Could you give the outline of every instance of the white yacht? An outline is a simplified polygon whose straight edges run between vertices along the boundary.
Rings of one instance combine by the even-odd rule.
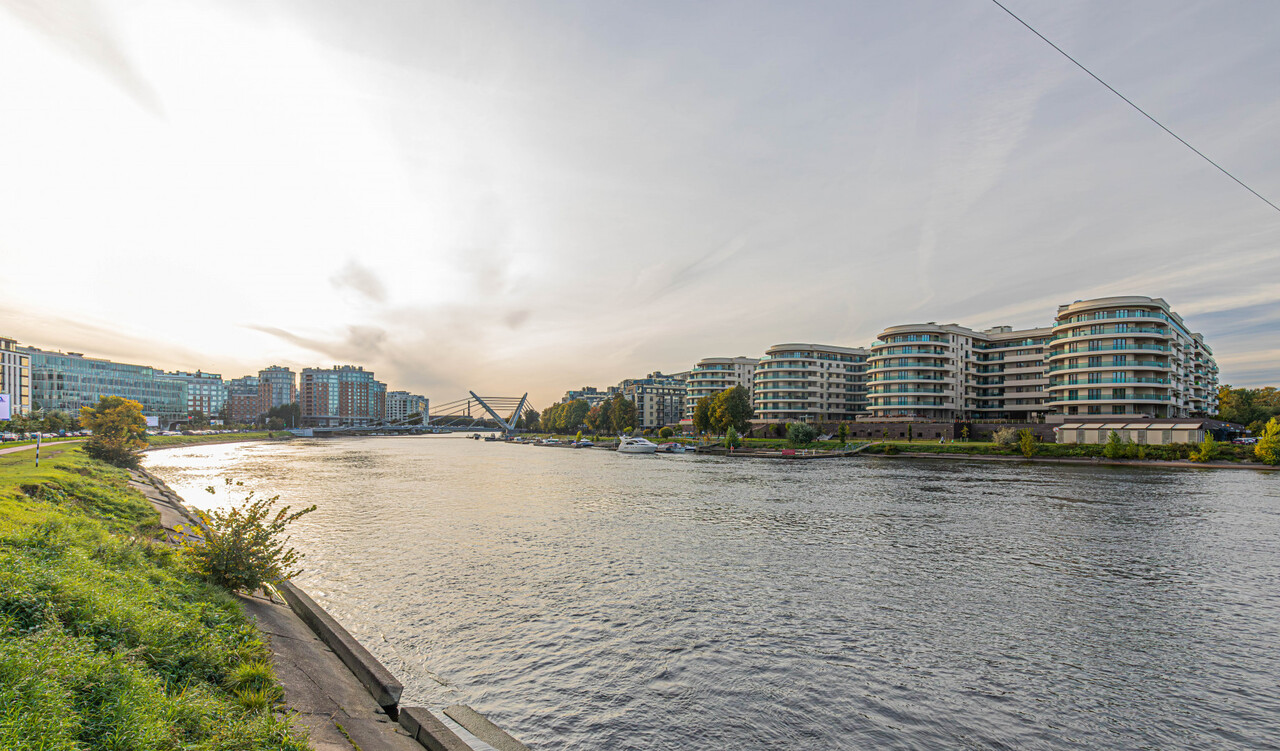
[[[641,437],[635,437],[621,436],[617,451],[622,453],[643,454],[652,454],[657,451],[658,445]]]

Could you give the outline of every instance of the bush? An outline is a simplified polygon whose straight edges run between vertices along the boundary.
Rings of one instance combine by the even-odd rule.
[[[1112,430],[1109,434],[1103,449],[1103,455],[1109,459],[1115,459],[1122,458],[1124,453],[1124,447],[1120,437],[1116,431]]]
[[[134,442],[129,440],[105,436],[95,436],[83,444],[82,448],[85,454],[94,459],[105,462],[117,467],[135,469],[139,467],[141,454]]]
[[[1036,438],[1033,432],[1028,429],[1023,429],[1018,431],[1019,443],[1022,454],[1026,457],[1033,457],[1036,453]]]
[[[1258,441],[1254,447],[1254,454],[1257,459],[1269,465],[1275,465],[1280,464],[1280,418],[1272,417],[1262,429]]]
[[[992,434],[991,438],[994,443],[1000,446],[1013,446],[1019,443],[1019,433],[1014,427],[1005,427],[995,430]]]
[[[204,526],[198,529],[182,527],[177,530],[187,535],[183,549],[198,572],[213,583],[233,591],[253,592],[263,585],[287,580],[302,572],[296,567],[303,555],[287,545],[286,526],[315,509],[315,505],[293,513],[287,505],[270,515],[279,496],[254,501],[254,492],[250,491],[241,505],[208,514],[197,512]],[[232,485],[233,481],[227,478],[226,485]],[[215,488],[209,487],[206,491],[213,493]],[[238,488],[244,483],[234,482]]]
[[[787,430],[787,442],[793,446],[805,446],[813,442],[817,437],[817,431],[815,427],[806,423],[795,422],[788,425]]]
[[[1208,462],[1212,461],[1217,457],[1218,451],[1217,444],[1212,435],[1213,434],[1206,433],[1204,440],[1197,448],[1191,452],[1190,460],[1196,462]]]
[[[724,438],[723,445],[728,449],[736,448],[742,445],[742,441],[737,432],[731,425],[727,430]]]
[[[668,439],[674,436],[674,429],[669,426],[663,426],[659,431],[659,437],[663,439]]]

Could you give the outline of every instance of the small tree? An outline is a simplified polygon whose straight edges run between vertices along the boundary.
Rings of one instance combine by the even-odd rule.
[[[1216,458],[1218,450],[1217,444],[1211,433],[1206,431],[1205,437],[1197,449],[1192,451],[1190,458],[1192,461],[1204,463],[1212,461]]]
[[[912,443],[913,439],[913,426],[908,423],[907,434],[907,441]]]
[[[837,431],[837,438],[842,444],[847,443],[849,431],[847,424],[841,423]]]
[[[580,429],[576,434],[575,439],[576,442],[581,442],[583,439],[583,433]]]
[[[961,437],[964,442],[968,442],[970,433],[969,425],[963,425],[961,431]]]
[[[741,446],[742,442],[736,430],[731,425],[725,433],[724,442],[725,448],[732,449]]]
[[[750,422],[754,415],[748,391],[743,386],[735,386],[716,395],[711,407],[711,415],[712,425],[719,430],[727,432],[728,427],[733,427],[738,434],[747,432],[751,427]]]
[[[1019,443],[1020,437],[1019,431],[1012,427],[1006,427],[995,430],[992,434],[992,438],[993,442],[1000,446],[1013,446]]]
[[[82,407],[80,418],[82,425],[93,432],[93,436],[84,446],[84,452],[91,457],[121,467],[138,467],[140,456],[140,449],[146,446],[145,433],[147,427],[141,403],[118,396],[101,396],[95,407]]]
[[[692,417],[693,426],[696,433],[701,434],[709,432],[712,427],[711,409],[714,397],[706,396],[697,401]]]
[[[302,571],[297,567],[304,555],[287,545],[286,529],[289,524],[316,509],[314,505],[292,513],[290,505],[271,513],[280,496],[256,500],[251,490],[241,504],[224,511],[196,512],[201,522],[201,527],[191,528],[180,525],[175,529],[184,534],[183,553],[191,560],[196,571],[213,583],[232,591],[253,592],[265,584],[274,584],[297,576]],[[226,479],[227,486],[242,487],[243,483]],[[215,493],[214,486],[209,486],[206,492]]]
[[[1272,417],[1262,428],[1257,442],[1254,449],[1255,456],[1261,461],[1270,465],[1280,464],[1280,418]]]
[[[674,429],[669,426],[665,426],[660,429],[658,434],[660,438],[664,439],[668,439],[674,436]]]
[[[1028,429],[1021,429],[1018,433],[1021,451],[1024,457],[1033,457],[1037,452],[1036,438],[1033,432]]]
[[[1104,457],[1111,459],[1121,458],[1124,451],[1123,444],[1119,435],[1114,429],[1109,434],[1103,452]]]
[[[795,422],[788,425],[787,432],[787,439],[790,444],[794,446],[804,446],[813,442],[817,436],[817,431],[815,427],[806,423],[799,422]]]

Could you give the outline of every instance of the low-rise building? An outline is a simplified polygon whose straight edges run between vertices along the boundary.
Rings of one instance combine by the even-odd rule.
[[[1075,419],[1069,420],[1054,428],[1057,444],[1107,444],[1112,432],[1116,433],[1119,440],[1126,444],[1130,442],[1140,445],[1157,445],[1201,443],[1208,434],[1214,436],[1215,440],[1226,441],[1245,434],[1245,429],[1241,426],[1216,420],[1184,418],[1128,420],[1105,418],[1090,421]]]
[[[30,356],[19,349],[16,340],[0,337],[0,393],[6,397],[8,409],[8,417],[0,410],[0,419],[6,419],[29,413],[31,409],[31,381]]]
[[[687,392],[685,402],[685,412],[681,424],[691,425],[693,414],[699,401],[705,398],[713,398],[721,392],[740,386],[746,388],[750,396],[754,381],[754,371],[760,360],[756,358],[740,357],[710,357],[702,359],[689,373],[687,380]]]
[[[386,385],[375,379],[374,374],[360,366],[342,365],[327,369],[309,368],[303,370],[299,379],[302,427],[355,427],[373,425],[386,420]]]
[[[851,420],[867,412],[867,349],[817,344],[787,343],[772,346],[753,368],[753,404],[755,419],[766,422],[799,422],[816,423]]]
[[[580,389],[566,391],[566,392],[560,403],[567,403],[578,400],[585,400],[591,408],[608,399],[612,398],[617,391],[617,387],[610,387],[602,391],[594,387],[589,386],[585,386]]]

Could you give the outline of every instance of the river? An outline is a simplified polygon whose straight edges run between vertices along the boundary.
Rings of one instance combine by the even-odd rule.
[[[405,683],[405,704],[467,703],[534,748],[618,751],[622,749],[1280,749],[1280,476],[1251,471],[1173,470],[871,457],[801,462],[687,456],[638,456],[471,441],[456,437],[353,438],[177,448],[147,454],[146,465],[198,508],[227,503],[225,486],[214,496],[203,491],[229,477],[290,504],[319,506],[295,525],[293,543],[307,555],[301,583]]]

